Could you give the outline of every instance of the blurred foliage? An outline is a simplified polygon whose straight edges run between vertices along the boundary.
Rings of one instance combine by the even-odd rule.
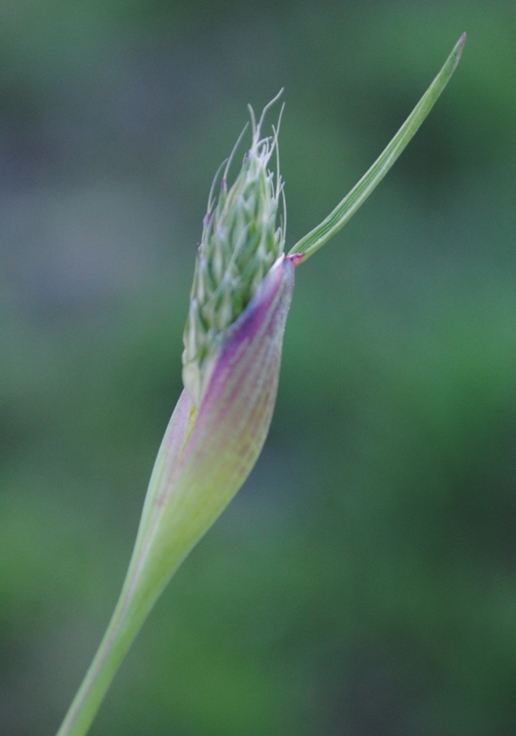
[[[119,0],[76,3],[3,0],[0,10],[0,734],[42,736],[55,731],[97,646],[122,583],[153,458],[180,389],[180,351],[195,250],[211,178],[246,121],[246,102],[258,109],[284,85],[287,104],[281,132],[282,172],[286,181],[290,244],[321,218],[359,178],[407,115],[463,30],[469,37],[460,67],[432,114],[380,189],[334,242],[301,269],[287,331],[280,393],[273,426],[263,455],[245,488],[183,566],[143,629],[91,731],[92,736],[242,736],[334,736],[512,736],[516,730],[516,381],[515,122],[515,2],[340,2],[205,2]]]

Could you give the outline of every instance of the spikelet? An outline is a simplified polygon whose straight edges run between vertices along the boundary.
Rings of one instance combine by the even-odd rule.
[[[210,195],[207,214],[204,219],[202,237],[198,250],[186,326],[184,331],[183,382],[195,406],[199,407],[213,366],[230,328],[248,304],[274,263],[284,251],[285,237],[285,214],[282,182],[278,171],[274,173],[268,169],[271,157],[277,150],[277,129],[273,129],[273,136],[261,138],[261,127],[268,108],[276,101],[277,96],[264,110],[257,124],[251,107],[252,143],[244,158],[242,167],[234,182],[229,188],[227,179],[232,158],[242,137],[242,133],[225,167],[220,184],[216,176]],[[218,198],[213,195],[216,186],[219,190]]]

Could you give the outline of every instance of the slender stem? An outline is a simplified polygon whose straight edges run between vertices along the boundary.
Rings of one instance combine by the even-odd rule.
[[[145,620],[170,578],[188,550],[179,534],[171,540],[165,532],[168,543],[165,554],[156,553],[156,548],[163,550],[162,525],[166,507],[163,503],[164,494],[169,488],[175,464],[191,432],[197,412],[191,407],[187,394],[183,392],[169,423],[160,447],[151,476],[133,553],[121,592],[110,622],[96,654],[56,736],[85,736],[119,667]]]
[[[119,667],[153,604],[155,599],[143,601],[143,596],[136,590],[140,570],[133,575],[129,572],[127,579],[107,629],[96,654],[56,736],[84,736],[87,732]]]

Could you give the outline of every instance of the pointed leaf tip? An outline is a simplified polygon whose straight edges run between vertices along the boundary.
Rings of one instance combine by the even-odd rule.
[[[466,33],[463,33],[449,55],[441,69],[425,93],[391,141],[370,168],[353,188],[322,222],[297,242],[289,252],[290,257],[301,254],[305,260],[330,240],[347,222],[366,200],[387,173],[422,124],[450,79],[458,64],[466,41]]]

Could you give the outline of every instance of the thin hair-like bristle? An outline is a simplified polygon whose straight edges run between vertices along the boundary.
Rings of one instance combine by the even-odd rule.
[[[227,179],[229,174],[229,169],[238,148],[248,127],[249,123],[247,122],[239,135],[230,155],[226,161],[226,166],[224,170],[224,179]]]
[[[219,179],[220,173],[223,167],[227,164],[229,159],[225,159],[219,166],[213,179],[210,189],[208,200],[207,210],[207,214],[210,214],[212,211],[215,199],[215,187]]]
[[[283,94],[284,88],[281,88],[274,98],[263,108],[257,127],[258,133],[259,134],[264,121],[265,117],[267,113]],[[280,116],[281,118],[281,111]]]

